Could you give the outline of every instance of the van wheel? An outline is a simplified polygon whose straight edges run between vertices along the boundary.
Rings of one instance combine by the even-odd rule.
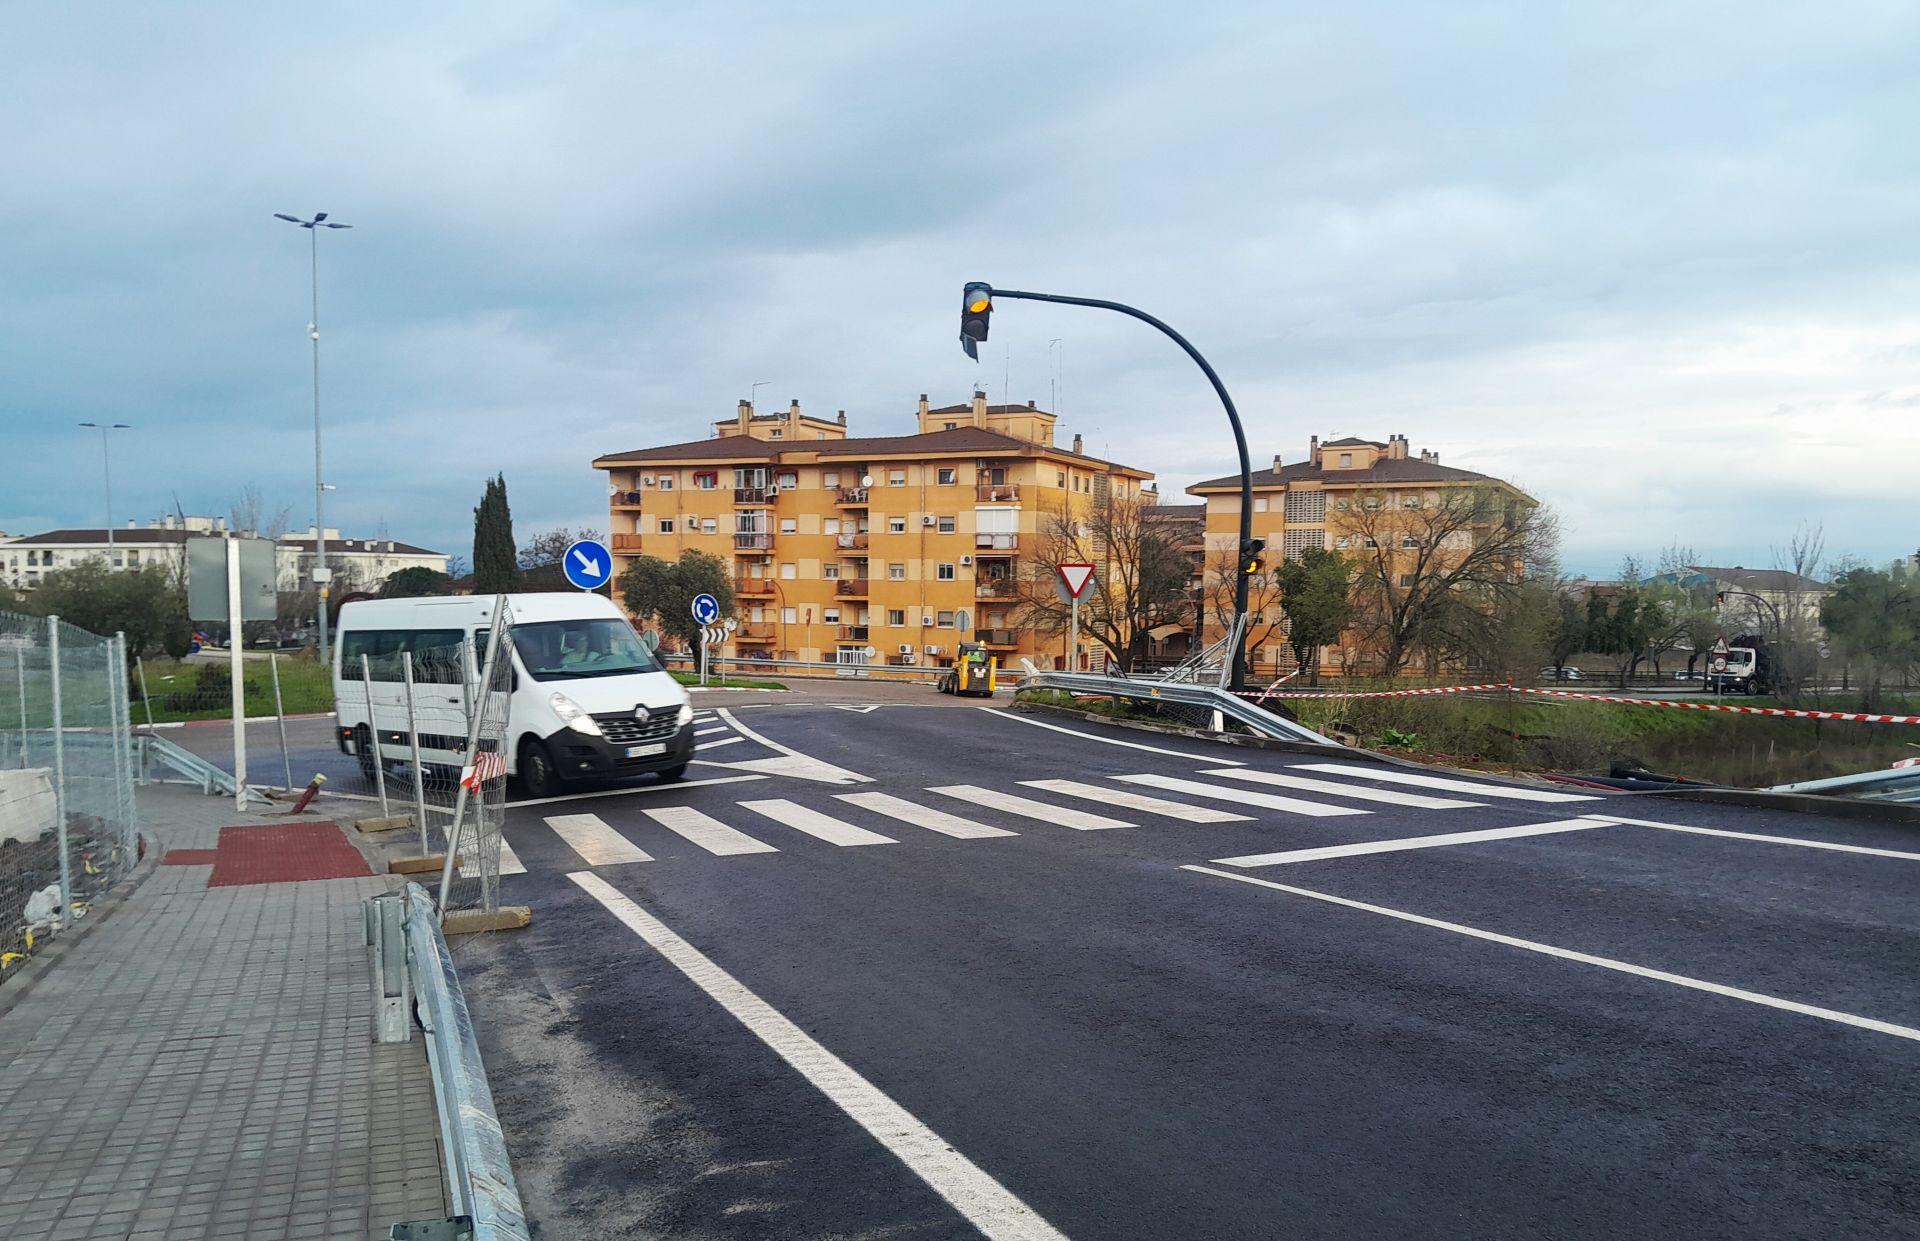
[[[354,748],[359,768],[364,780],[370,784],[376,783],[376,752],[370,729],[363,724],[356,727],[354,737]]]
[[[522,743],[518,758],[518,778],[524,795],[534,798],[552,796],[558,791],[559,783],[557,770],[545,745],[536,739],[529,738]]]
[[[676,782],[684,778],[689,764],[684,762],[673,767],[662,770],[659,774],[661,783],[669,783]]]

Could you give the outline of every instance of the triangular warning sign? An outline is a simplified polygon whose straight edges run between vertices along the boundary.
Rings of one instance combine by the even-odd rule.
[[[1077,599],[1083,594],[1096,569],[1093,564],[1062,564],[1057,567],[1058,575],[1070,595]]]
[[[1730,648],[1725,636],[1720,636],[1712,649],[1712,653],[1716,655],[1726,655],[1730,653]]]

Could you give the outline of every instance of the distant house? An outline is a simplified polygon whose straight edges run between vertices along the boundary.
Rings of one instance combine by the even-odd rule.
[[[1665,581],[1692,592],[1714,592],[1723,632],[1777,634],[1783,626],[1818,633],[1821,603],[1834,589],[1832,584],[1786,570],[1689,565],[1685,571],[1656,575],[1644,581]]]

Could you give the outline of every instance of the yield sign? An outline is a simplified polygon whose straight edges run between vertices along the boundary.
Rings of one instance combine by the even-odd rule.
[[[1083,563],[1057,565],[1057,572],[1070,597],[1077,599],[1083,594],[1096,569],[1096,565]]]

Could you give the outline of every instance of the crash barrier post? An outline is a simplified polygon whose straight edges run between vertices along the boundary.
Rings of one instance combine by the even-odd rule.
[[[390,899],[376,898],[370,905],[392,905],[397,912],[368,912],[369,940],[379,936],[381,949],[389,952],[387,935],[404,928],[404,978],[377,982],[383,1001],[389,985],[411,994],[413,1014],[423,1034],[434,1087],[447,1182],[455,1220],[464,1217],[475,1241],[521,1241],[530,1235],[478,1045],[471,1016],[431,895],[419,884],[410,882]],[[399,1235],[427,1235],[418,1229]]]
[[[131,716],[123,648],[118,638],[93,634],[59,620],[0,612],[0,717],[6,720],[0,752],[0,985],[49,938],[85,915],[93,902],[134,868],[138,850],[133,783],[138,765],[131,753]]]

